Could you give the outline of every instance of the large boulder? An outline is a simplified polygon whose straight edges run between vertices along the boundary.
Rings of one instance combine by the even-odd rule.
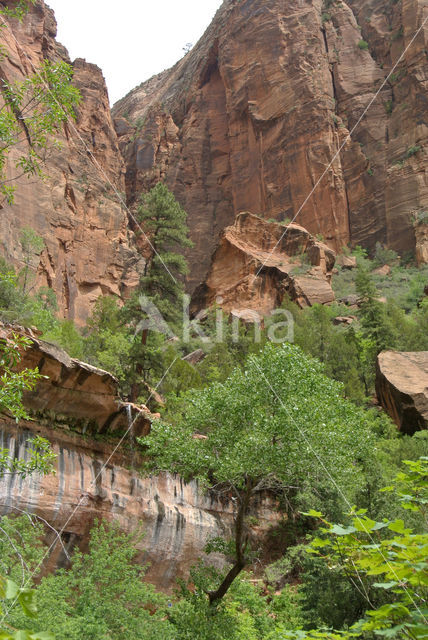
[[[281,304],[285,294],[302,307],[333,302],[335,298],[330,282],[335,260],[335,252],[308,232],[303,226],[293,223],[286,226],[274,221],[268,221],[259,216],[243,211],[236,218],[235,223],[224,230],[219,245],[212,258],[211,266],[206,281],[195,292],[192,302],[192,311],[196,312],[216,302],[226,311],[248,320],[253,311],[265,317]]]
[[[381,404],[403,433],[412,434],[417,431],[428,427],[428,351],[418,352],[400,352],[386,351],[379,354],[377,361],[376,384],[376,390],[378,398]]]

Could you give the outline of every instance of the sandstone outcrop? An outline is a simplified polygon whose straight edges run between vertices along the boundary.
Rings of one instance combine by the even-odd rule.
[[[418,430],[428,428],[428,352],[397,352],[387,351],[379,354],[377,362],[376,383],[376,392],[380,403],[397,425],[402,432],[412,435]]]
[[[23,480],[12,475],[0,478],[0,513],[14,513],[19,509],[42,517],[61,534],[62,541],[70,551],[75,544],[85,548],[94,519],[116,520],[124,531],[132,531],[140,527],[146,532],[141,547],[141,561],[151,563],[146,578],[160,589],[174,588],[176,578],[184,576],[189,568],[203,553],[203,548],[209,538],[229,534],[233,515],[231,504],[205,495],[200,491],[196,482],[184,483],[180,478],[167,474],[143,479],[132,466],[139,461],[132,457],[131,441],[115,452],[114,443],[107,443],[82,436],[66,428],[64,422],[57,426],[54,420],[31,422],[21,421],[19,427],[10,419],[0,416],[0,447],[9,449],[21,458],[27,454],[29,437],[36,434],[50,439],[57,457],[56,474],[43,477],[33,476]],[[58,543],[53,550],[49,563],[50,568],[64,565],[66,559],[62,549]],[[264,506],[260,503],[262,519]]]
[[[192,303],[195,310],[210,306],[214,302],[232,314],[241,317],[243,310],[256,312],[261,316],[266,316],[281,304],[285,293],[302,307],[318,303],[324,304],[334,301],[334,294],[330,284],[331,274],[335,260],[335,253],[328,246],[317,240],[301,226],[294,223],[287,226],[268,221],[249,213],[242,213],[236,217],[235,224],[225,229],[221,237],[219,246],[214,254],[211,267],[205,283],[195,291]]]
[[[299,212],[297,222],[314,234],[322,233],[328,245],[337,249],[350,241],[373,249],[377,240],[402,253],[416,247],[411,214],[427,205],[428,193],[426,162],[428,71],[426,57],[428,23],[421,29],[425,15],[423,0],[404,0],[386,5],[372,0],[321,1],[225,0],[207,31],[193,49],[172,68],[141,84],[113,107],[114,119],[126,165],[126,188],[130,204],[157,181],[164,178],[189,215],[188,220],[195,248],[188,254],[191,270],[188,284],[190,291],[204,281],[221,233],[241,211],[249,210],[268,219],[290,220]],[[404,51],[403,58],[386,84],[382,82]]]
[[[420,266],[428,264],[428,224],[423,224],[415,225],[416,247],[416,256],[417,264]]]
[[[35,277],[35,287],[48,286],[54,290],[62,315],[82,324],[90,311],[93,302],[102,294],[121,295],[138,283],[136,269],[141,258],[133,249],[133,235],[128,228],[127,213],[114,191],[124,192],[124,168],[111,118],[106,86],[100,68],[79,59],[73,63],[75,84],[81,92],[82,101],[77,111],[76,122],[67,124],[58,139],[62,145],[61,149],[51,148],[45,169],[46,180],[22,178],[17,184],[15,203],[2,208],[0,218],[0,253],[19,270],[23,265],[23,254],[20,243],[20,228],[30,227],[43,238],[45,247],[40,255],[32,254],[31,267]],[[38,69],[43,60],[70,62],[66,50],[55,41],[56,25],[53,13],[42,0],[38,0],[21,23],[12,19],[1,32],[2,44],[6,55],[0,62],[0,77],[8,82],[21,81]],[[10,167],[19,154],[19,149],[14,149],[9,156]]]
[[[112,374],[70,357],[64,350],[55,345],[34,337],[33,331],[13,326],[0,324],[0,341],[10,340],[14,334],[23,335],[30,339],[30,347],[21,351],[21,360],[16,370],[37,368],[40,374],[44,376],[33,390],[24,392],[23,400],[27,411],[42,419],[54,416],[56,424],[63,420],[70,428],[71,424],[79,432],[90,435],[121,435],[128,430],[131,415],[134,422],[133,429],[133,437],[146,434],[150,431],[151,415],[146,406],[122,402],[119,393],[119,382]]]
[[[203,494],[196,481],[185,483],[181,478],[167,474],[143,478],[138,472],[142,459],[141,449],[136,448],[135,437],[148,434],[153,416],[146,407],[122,402],[118,396],[117,380],[110,374],[73,359],[60,349],[24,332],[31,338],[31,346],[24,352],[21,367],[39,367],[40,372],[50,377],[39,382],[35,391],[25,395],[25,406],[32,419],[20,421],[18,426],[12,417],[0,413],[0,449],[7,448],[16,458],[28,457],[29,439],[35,435],[41,435],[50,441],[57,456],[55,473],[42,478],[35,474],[25,479],[9,473],[0,478],[0,514],[28,512],[42,517],[61,534],[62,544],[55,543],[46,569],[64,566],[67,559],[65,553],[75,546],[86,547],[89,533],[95,519],[116,520],[124,531],[132,531],[139,527],[144,528],[145,536],[141,544],[141,562],[150,564],[146,578],[159,588],[167,590],[175,586],[176,577],[185,576],[189,568],[201,555],[208,538],[230,534],[233,520],[233,502],[223,495]],[[281,517],[272,509],[273,503],[266,497],[261,496],[257,506],[257,535],[261,536]],[[0,341],[11,337],[12,332],[25,333],[20,329],[0,326]],[[221,565],[222,556],[210,556],[210,561]]]

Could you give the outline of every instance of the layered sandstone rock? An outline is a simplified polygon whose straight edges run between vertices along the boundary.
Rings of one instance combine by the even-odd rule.
[[[0,416],[0,448],[7,448],[20,457],[28,456],[29,439],[33,434],[41,435],[51,440],[57,457],[56,474],[43,477],[35,475],[23,480],[13,475],[0,478],[0,513],[15,513],[21,510],[41,516],[61,534],[63,542],[69,547],[77,544],[85,548],[95,519],[117,520],[123,530],[129,532],[141,528],[146,532],[141,547],[141,560],[151,564],[146,578],[158,587],[166,589],[174,586],[177,577],[184,576],[189,568],[203,553],[203,548],[209,538],[229,534],[233,515],[231,504],[206,496],[199,490],[196,482],[184,483],[180,478],[167,474],[143,479],[132,466],[132,453],[129,442],[126,456],[126,446],[115,452],[113,443],[109,444],[83,437],[66,429],[64,424],[59,428],[52,419],[48,424],[22,421],[18,428],[14,421]],[[59,543],[52,552],[50,567],[63,565],[66,559]],[[261,515],[268,515],[261,503]]]
[[[428,428],[428,352],[397,352],[387,351],[379,354],[377,362],[376,385],[376,390],[379,401],[401,431],[412,435],[415,431]]]
[[[62,315],[82,324],[90,311],[92,303],[101,294],[121,295],[138,282],[136,270],[141,257],[134,251],[132,234],[128,229],[127,213],[114,190],[124,193],[123,164],[111,118],[106,85],[100,69],[79,59],[74,62],[74,83],[81,91],[82,101],[78,109],[76,122],[67,124],[60,138],[62,149],[52,147],[47,160],[45,180],[23,178],[18,182],[15,203],[2,208],[0,218],[0,253],[18,269],[23,267],[23,254],[19,240],[21,227],[30,227],[43,238],[45,246],[40,255],[32,254],[31,263],[36,287],[48,286],[54,289]],[[42,0],[38,0],[21,23],[11,20],[1,32],[2,44],[6,53],[0,62],[0,77],[8,82],[21,81],[38,69],[44,59],[69,61],[66,50],[55,41],[56,25],[53,13]],[[13,150],[9,157],[9,175],[13,175],[12,167],[20,152],[19,148]]]
[[[62,421],[83,434],[100,435],[120,435],[128,430],[131,418],[133,422],[132,433],[134,437],[148,434],[152,416],[146,406],[123,402],[120,397],[118,380],[110,373],[70,357],[64,350],[55,345],[36,338],[30,330],[14,326],[0,324],[0,341],[9,341],[16,335],[25,335],[29,340],[29,347],[21,350],[21,358],[17,370],[37,368],[42,377],[32,391],[25,391],[23,398],[26,409],[39,419],[49,419],[54,417],[56,425]]]
[[[411,212],[422,209],[428,198],[425,155],[428,69],[425,55],[428,24],[411,40],[425,17],[423,0],[405,0],[387,5],[371,0],[321,1],[225,0],[207,31],[194,48],[173,67],[137,87],[114,107],[115,124],[126,163],[126,187],[130,203],[160,179],[165,179],[187,212],[194,248],[190,254],[190,290],[205,280],[221,232],[244,210],[281,221],[299,214],[297,222],[314,234],[322,233],[330,247],[339,248],[349,241],[373,248],[378,240],[402,253],[415,247]],[[410,45],[388,83],[381,85],[406,46]]]
[[[324,304],[334,301],[334,294],[330,284],[331,274],[335,261],[335,253],[328,246],[317,240],[301,226],[294,223],[287,226],[274,222],[270,222],[249,213],[241,213],[237,217],[234,225],[227,227],[221,237],[218,249],[214,254],[211,267],[205,283],[194,292],[193,303],[194,310],[206,307],[216,302],[225,310],[246,320],[242,314],[244,310],[257,312],[258,317],[267,315],[280,305],[286,293],[302,307],[317,303]]]
[[[55,543],[46,570],[65,565],[67,548],[70,552],[75,544],[83,548],[87,547],[89,532],[95,519],[116,520],[123,530],[129,532],[142,527],[146,535],[141,544],[141,561],[150,565],[146,578],[160,589],[173,588],[177,577],[185,576],[189,568],[201,555],[208,538],[230,535],[234,514],[234,503],[223,496],[203,494],[196,481],[185,483],[180,477],[164,474],[154,477],[143,477],[137,472],[142,462],[141,449],[137,449],[135,439],[148,433],[153,415],[144,407],[122,402],[119,397],[117,380],[110,374],[73,359],[60,349],[36,338],[26,331],[32,343],[23,354],[21,367],[39,367],[40,372],[49,377],[39,382],[34,392],[24,394],[25,407],[32,417],[17,424],[12,417],[0,413],[0,449],[6,448],[17,458],[28,458],[31,436],[40,435],[51,441],[56,457],[56,473],[43,477],[34,474],[25,479],[8,473],[0,478],[0,514],[29,512],[40,516],[59,532],[63,544]],[[261,496],[255,510],[258,522],[255,532],[260,538],[281,516],[273,511],[273,501]],[[0,340],[8,340],[13,332],[24,333],[21,329],[0,326]],[[210,555],[210,561],[221,565],[222,557]]]

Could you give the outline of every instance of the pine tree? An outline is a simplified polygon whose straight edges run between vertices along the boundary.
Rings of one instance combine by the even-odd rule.
[[[177,309],[181,302],[184,291],[182,279],[188,272],[187,260],[177,249],[194,246],[188,237],[188,228],[186,223],[187,215],[173,195],[164,184],[159,182],[151,191],[142,197],[141,205],[138,211],[138,219],[144,230],[150,239],[151,249],[151,254],[146,263],[144,273],[140,281],[140,292],[150,299],[160,311],[167,322],[175,320],[178,316]]]
[[[135,382],[132,394],[134,400],[138,395],[138,379],[148,381],[160,367],[162,358],[161,354],[162,340],[151,329],[162,329],[168,326],[172,334],[178,329],[178,324],[181,318],[184,289],[183,278],[188,270],[186,258],[178,251],[183,248],[193,246],[188,237],[187,215],[173,195],[163,183],[159,183],[142,197],[138,213],[138,220],[150,243],[150,254],[146,261],[145,267],[137,290],[125,306],[124,312],[127,322],[136,326],[136,335],[132,350],[132,357],[135,369]],[[160,326],[160,317],[153,319],[147,305],[156,307],[162,317],[163,327]]]

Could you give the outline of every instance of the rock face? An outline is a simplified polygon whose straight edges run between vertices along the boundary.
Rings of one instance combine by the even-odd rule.
[[[112,374],[75,359],[70,358],[66,352],[57,346],[35,338],[31,331],[0,324],[0,341],[8,340],[15,334],[25,335],[30,338],[30,347],[23,352],[18,370],[38,368],[39,373],[46,377],[39,381],[34,390],[25,392],[23,398],[26,409],[38,416],[44,417],[54,416],[57,424],[62,418],[69,427],[72,423],[75,428],[89,435],[120,435],[127,430],[129,423],[129,410],[134,421],[133,436],[144,435],[149,432],[151,415],[147,407],[121,402],[119,395],[119,382]]]
[[[32,227],[44,240],[45,246],[40,255],[33,254],[31,261],[36,286],[50,286],[55,292],[62,315],[82,324],[89,313],[92,303],[101,294],[120,295],[138,282],[136,268],[141,258],[133,249],[133,235],[128,228],[127,214],[114,191],[124,192],[123,164],[111,118],[108,97],[104,79],[99,68],[80,59],[74,62],[74,83],[83,95],[76,122],[65,125],[63,135],[58,138],[62,144],[62,149],[52,148],[45,167],[46,181],[24,178],[19,181],[14,204],[3,208],[0,217],[0,253],[18,269],[23,267],[23,255],[19,239],[21,227]],[[53,13],[42,0],[38,0],[21,23],[11,20],[1,32],[2,44],[7,54],[0,62],[0,77],[8,82],[21,81],[39,67],[44,59],[69,62],[66,50],[55,41],[56,25]],[[19,149],[14,149],[8,159],[11,166],[19,154]]]
[[[428,224],[423,224],[415,225],[416,247],[416,257],[418,265],[423,265],[428,264]]]
[[[6,476],[0,480],[0,513],[13,513],[17,508],[41,516],[60,532],[62,539],[68,549],[77,544],[86,546],[88,535],[95,519],[117,520],[124,531],[132,531],[139,527],[144,529],[145,537],[141,545],[141,560],[152,564],[146,579],[163,589],[173,588],[176,578],[182,576],[203,552],[203,548],[208,538],[228,534],[231,526],[232,516],[231,505],[203,495],[199,490],[196,481],[186,484],[179,478],[166,474],[156,477],[142,478],[132,469],[131,452],[124,456],[123,447],[116,453],[113,445],[83,437],[54,425],[52,420],[46,424],[21,421],[19,428],[11,421],[0,417],[0,448],[6,447],[23,457],[28,449],[28,437],[35,434],[44,436],[52,441],[54,452],[58,455],[56,474],[41,478],[36,476],[23,480],[13,476]],[[59,544],[53,551],[49,563],[51,567],[63,565],[66,559]]]
[[[376,390],[379,401],[402,432],[412,435],[418,430],[428,428],[428,352],[397,352],[387,351],[379,354],[377,362]]]
[[[214,254],[211,267],[205,283],[194,292],[193,305],[196,310],[216,302],[225,310],[241,317],[243,311],[254,311],[263,316],[267,315],[281,304],[283,298],[286,293],[302,307],[318,303],[324,304],[334,301],[334,294],[330,284],[331,274],[335,261],[335,253],[323,243],[318,241],[302,227],[294,223],[287,227],[275,222],[269,222],[257,216],[247,213],[241,213],[237,217],[234,225],[226,228],[221,237],[219,246]]]
[[[415,236],[411,221],[412,212],[421,210],[428,199],[425,149],[427,133],[428,68],[426,58],[428,23],[413,37],[424,21],[424,0],[402,0],[386,5],[375,0],[298,0],[225,0],[207,31],[194,48],[172,68],[142,84],[114,106],[114,119],[126,165],[126,188],[130,203],[160,179],[165,179],[187,212],[194,248],[189,254],[191,290],[204,281],[221,233],[242,210],[281,221],[299,214],[297,222],[314,234],[322,233],[328,245],[337,249],[349,241],[372,248],[378,240],[401,252],[415,248]],[[382,82],[405,49],[404,56],[386,84]]]
[[[65,549],[71,550],[77,544],[83,548],[87,545],[89,532],[95,519],[116,520],[126,532],[142,527],[145,533],[141,548],[141,561],[150,565],[146,578],[162,590],[174,587],[176,578],[184,575],[202,554],[208,538],[230,534],[233,518],[233,502],[224,497],[202,494],[196,482],[185,483],[178,477],[167,474],[144,478],[137,471],[142,457],[135,448],[135,436],[147,434],[153,415],[143,406],[128,405],[129,409],[118,399],[117,382],[110,374],[70,358],[64,352],[49,344],[32,338],[32,345],[24,354],[22,366],[29,367],[37,366],[50,378],[40,382],[35,392],[25,395],[25,405],[33,419],[16,424],[13,418],[0,413],[0,449],[8,448],[16,458],[28,457],[29,437],[40,434],[50,440],[57,456],[56,474],[40,477],[34,474],[25,480],[14,475],[4,475],[0,480],[0,514],[30,512],[42,517],[59,532]],[[258,520],[257,533],[259,537],[279,519],[268,499],[261,496],[255,514]],[[66,564],[64,548],[56,542],[49,558],[47,570]],[[10,337],[11,328],[0,327],[0,341]],[[135,421],[128,433],[128,410]],[[215,556],[214,563],[221,564],[221,556]]]

